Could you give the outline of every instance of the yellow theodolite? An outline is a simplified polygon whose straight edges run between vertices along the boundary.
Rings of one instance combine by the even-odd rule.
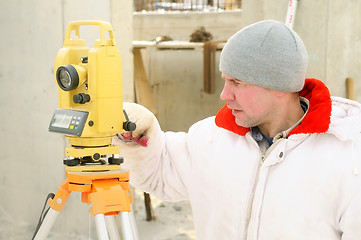
[[[122,107],[122,85],[120,53],[116,46],[112,28],[109,23],[96,21],[71,22],[68,26],[63,47],[58,53],[55,62],[55,78],[59,88],[59,108],[55,112],[49,127],[50,131],[65,133],[70,145],[66,148],[66,158],[63,163],[67,165],[66,170],[77,171],[88,171],[117,170],[122,160],[113,156],[120,151],[119,146],[111,146],[112,138],[116,133],[135,129],[135,124],[128,121]],[[92,49],[87,48],[84,40],[80,38],[80,25],[95,25],[100,27],[100,39],[96,40]],[[108,158],[108,163],[103,159],[108,155],[114,155]]]
[[[67,177],[60,186],[56,194],[49,194],[47,198],[48,210],[44,211],[45,205],[34,234],[33,239],[38,240],[46,239],[57,216],[63,209],[72,191],[81,192],[82,201],[90,206],[90,214],[95,217],[96,226],[99,239],[119,239],[113,215],[120,215],[123,239],[138,240],[134,217],[131,211],[132,198],[129,186],[129,172],[119,168],[124,159],[115,156],[120,153],[120,147],[112,145],[112,139],[117,133],[135,130],[136,125],[128,120],[127,116],[123,109],[121,67],[120,53],[116,46],[113,31],[110,23],[97,21],[77,21],[69,24],[67,29],[63,48],[59,50],[55,63],[55,77],[59,90],[59,108],[55,110],[49,126],[49,131],[63,133],[70,142],[65,152],[66,158],[64,162]],[[85,41],[80,38],[80,29],[81,25],[89,25],[98,26],[100,31],[100,39],[96,40],[93,48],[86,47]]]

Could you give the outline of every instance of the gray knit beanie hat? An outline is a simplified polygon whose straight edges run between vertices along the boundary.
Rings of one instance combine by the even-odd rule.
[[[299,92],[303,88],[305,80],[308,62],[308,54],[302,41],[298,34],[284,24],[273,20],[266,20],[251,25],[241,30],[232,36],[227,42],[221,53],[219,67],[220,71],[232,77],[245,82],[261,86],[265,88],[272,89],[284,92]]]

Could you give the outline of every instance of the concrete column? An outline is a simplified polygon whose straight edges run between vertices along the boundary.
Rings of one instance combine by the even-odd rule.
[[[133,47],[132,45],[133,37],[133,1],[127,1],[111,0],[111,20],[114,31],[116,36],[117,46],[121,53],[122,60],[123,88],[123,97],[124,101],[133,102],[134,100],[134,84],[133,55],[132,51]]]

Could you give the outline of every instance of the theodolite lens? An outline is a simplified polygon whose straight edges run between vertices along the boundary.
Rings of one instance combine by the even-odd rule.
[[[66,87],[64,88],[69,88],[71,83],[71,79],[70,75],[65,69],[61,69],[59,73],[60,83],[61,81],[62,86]]]
[[[60,66],[57,70],[56,76],[57,82],[60,88],[65,91],[69,91],[74,89],[78,87],[79,81],[79,77],[77,72],[75,68],[71,65],[63,65],[65,66]]]

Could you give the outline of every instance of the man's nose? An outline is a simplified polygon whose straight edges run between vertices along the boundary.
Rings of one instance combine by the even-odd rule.
[[[226,82],[225,84],[222,91],[220,95],[221,100],[233,100],[233,96],[234,96],[230,88]]]

